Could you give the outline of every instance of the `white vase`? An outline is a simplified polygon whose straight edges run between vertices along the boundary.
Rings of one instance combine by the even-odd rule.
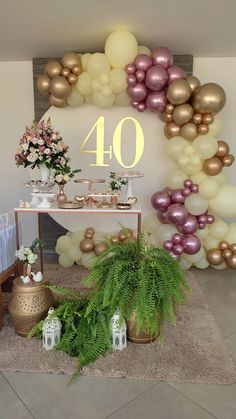
[[[50,169],[47,168],[45,164],[41,164],[43,165],[40,165],[40,171],[41,181],[45,183],[47,183],[49,179],[50,173]]]

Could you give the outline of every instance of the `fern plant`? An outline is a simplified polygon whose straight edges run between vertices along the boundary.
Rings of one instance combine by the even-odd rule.
[[[185,303],[186,291],[188,287],[178,263],[164,250],[146,246],[142,239],[138,242],[128,242],[121,245],[114,244],[98,258],[96,264],[85,280],[86,285],[95,284],[90,294],[85,296],[79,292],[71,291],[61,287],[49,286],[50,290],[62,298],[52,315],[60,318],[62,325],[62,337],[56,349],[62,350],[72,356],[79,356],[76,375],[81,367],[95,361],[101,355],[111,349],[111,318],[118,308],[124,318],[128,318],[135,312],[137,332],[142,330],[156,336],[157,330],[160,331],[165,320],[174,324],[176,320],[175,305]],[[42,321],[32,330],[31,335],[42,337]]]

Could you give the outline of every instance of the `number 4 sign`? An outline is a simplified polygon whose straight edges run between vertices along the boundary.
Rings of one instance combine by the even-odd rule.
[[[100,116],[95,123],[84,140],[81,146],[80,151],[82,153],[91,153],[96,155],[95,163],[91,163],[90,166],[105,167],[109,167],[109,164],[105,163],[105,155],[108,155],[110,160],[112,159],[112,153],[114,152],[115,157],[118,163],[123,167],[128,169],[132,168],[136,166],[140,160],[143,154],[144,148],[144,137],[143,130],[139,122],[134,118],[130,117],[126,117],[120,120],[117,125],[114,132],[113,137],[113,146],[110,146],[108,150],[105,150],[105,120],[104,116]],[[122,142],[122,132],[123,124],[127,121],[131,121],[134,123],[136,136],[135,149],[135,154],[133,162],[129,165],[125,165],[122,158],[121,144]],[[88,141],[94,130],[96,130],[96,150],[91,150],[85,149],[86,144]]]

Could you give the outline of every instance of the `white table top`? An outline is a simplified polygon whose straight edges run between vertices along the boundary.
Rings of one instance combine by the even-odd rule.
[[[94,208],[86,207],[75,209],[62,209],[57,207],[43,208],[32,207],[30,208],[24,208],[18,207],[14,208],[14,212],[19,213],[46,213],[50,214],[51,213],[63,214],[67,213],[76,214],[82,213],[80,214],[90,214],[94,213],[107,214],[142,214],[142,211],[140,207],[136,206],[132,208],[127,210],[122,210],[114,208]]]

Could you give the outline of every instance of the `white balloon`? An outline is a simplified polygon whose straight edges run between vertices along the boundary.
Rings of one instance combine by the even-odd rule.
[[[179,136],[175,136],[177,137],[174,137],[168,141],[167,140],[166,149],[167,155],[173,159],[173,160],[177,160],[181,157],[182,157],[184,149],[188,145],[188,141],[187,141],[183,138]]]
[[[84,96],[80,93],[74,88],[71,92],[67,99],[67,103],[71,106],[73,107],[80,106],[84,101]]]
[[[93,53],[89,58],[87,64],[87,70],[90,76],[95,79],[101,75],[101,74],[108,73],[110,69],[110,64],[108,59],[105,54],[99,53]]]
[[[138,55],[141,54],[145,54],[149,56],[151,56],[151,51],[147,46],[139,45],[138,48]]]
[[[219,240],[212,237],[213,236],[209,236],[203,241],[203,245],[206,250],[208,250],[213,249],[218,247],[219,241]]]
[[[186,166],[181,167],[181,168],[186,175],[190,176],[194,174],[199,173],[202,169],[202,161],[199,162],[201,163],[196,164],[192,165],[194,164],[189,164]]]
[[[186,175],[182,170],[178,169],[172,169],[166,176],[166,182],[168,187],[172,189],[174,189],[183,188],[184,180],[186,179]]]
[[[203,257],[201,260],[195,263],[194,262],[194,266],[200,269],[205,269],[209,266],[209,262],[207,261],[206,257]]]
[[[64,235],[60,237],[59,237],[57,241],[56,245],[59,250],[66,251],[68,247],[70,247],[72,243],[71,239],[68,235]]]
[[[72,267],[74,263],[67,255],[63,253],[59,257],[58,262],[62,267],[67,268]]]
[[[214,269],[221,270],[228,268],[227,267],[224,261],[222,264],[218,265],[211,265]]]
[[[92,84],[92,79],[88,73],[86,72],[85,72],[80,75],[76,84],[76,88],[78,91],[80,93],[85,96],[90,95],[93,93]]]
[[[120,93],[119,93],[115,95],[115,104],[118,106],[128,106],[130,104],[131,100],[132,99],[128,96],[127,91],[125,91]]]
[[[142,225],[143,231],[146,231],[151,234],[156,232],[158,227],[159,227],[160,223],[156,215],[155,214],[151,214],[147,216],[146,216],[143,221]]]
[[[234,185],[228,184],[224,184],[220,186],[220,188],[219,192],[217,195],[214,199],[210,200],[209,205],[210,203],[210,208],[220,217],[231,217],[236,215],[236,186]]]
[[[220,184],[224,184],[226,180],[226,175],[222,170],[220,173],[214,176],[211,177],[218,182]]]
[[[199,192],[200,196],[207,199],[211,199],[215,197],[218,193],[220,188],[219,184],[216,180],[212,179],[208,179],[204,181],[199,185]]]
[[[81,262],[82,265],[87,268],[90,269],[92,268],[97,259],[97,257],[94,252],[89,252],[91,253],[85,253],[82,255]]]
[[[160,224],[155,234],[157,239],[157,244],[158,246],[162,246],[163,242],[167,240],[170,240],[173,234],[178,233],[178,230],[174,226],[166,224]]]
[[[79,247],[77,246],[79,245],[72,245],[67,249],[66,254],[69,258],[70,259],[74,262],[75,262],[81,259],[82,255],[82,253]]]
[[[202,246],[201,248],[196,254],[190,255],[184,253],[183,255],[184,259],[192,263],[194,263],[198,262],[203,258],[205,254],[204,249]]]
[[[63,253],[64,251],[60,249],[61,248],[56,245],[55,250],[58,255],[64,254]]]
[[[224,221],[220,220],[215,220],[215,222],[209,226],[209,231],[212,237],[219,240],[225,240],[226,237],[229,232],[229,227]]]
[[[208,208],[208,201],[200,196],[199,193],[193,193],[186,198],[185,202],[185,206],[190,214],[195,215],[200,215],[204,213]]]
[[[236,223],[233,223],[229,225],[229,230],[227,235],[225,239],[227,241],[230,243],[236,243]]]
[[[87,70],[87,66],[88,60],[92,54],[90,53],[86,53],[82,55],[81,59],[81,63],[83,72],[86,72]]]
[[[84,238],[84,231],[76,231],[72,234],[71,241],[72,239],[72,244],[77,245],[79,245],[81,240]]]
[[[196,151],[202,159],[207,159],[213,156],[217,152],[218,148],[218,143],[215,137],[214,137],[207,134],[205,135],[201,135],[196,138],[193,142],[192,144]]]
[[[113,93],[112,92],[110,96],[104,96],[98,91],[97,91],[93,93],[93,101],[94,105],[95,105],[102,108],[107,108],[112,106],[114,102],[115,97]]]
[[[214,121],[210,124],[208,126],[209,129],[208,134],[212,135],[213,136],[217,136],[220,132],[223,126],[223,124],[222,120],[218,117],[214,117]]]
[[[201,171],[199,173],[193,174],[191,177],[191,181],[192,179],[193,183],[200,185],[200,183],[208,179],[209,178],[207,174]]]
[[[186,260],[182,257],[181,258],[179,263],[182,270],[189,270],[191,268],[192,264],[192,263]]]
[[[205,225],[207,226],[203,229],[198,229],[194,234],[202,240],[206,239],[209,235],[208,225]]]

